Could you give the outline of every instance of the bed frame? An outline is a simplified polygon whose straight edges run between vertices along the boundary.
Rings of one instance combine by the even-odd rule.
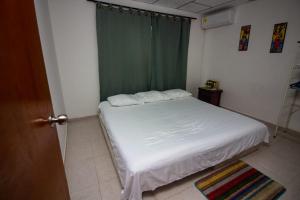
[[[101,128],[103,132],[106,143],[109,149],[110,155],[112,159],[115,170],[117,172],[119,181],[121,184],[122,189],[123,189],[123,185],[121,180],[119,171],[118,170],[117,163],[115,159],[114,152],[113,152],[111,143],[108,135],[107,130],[103,122],[103,119],[101,114],[99,111],[99,116],[98,118],[100,122]]]

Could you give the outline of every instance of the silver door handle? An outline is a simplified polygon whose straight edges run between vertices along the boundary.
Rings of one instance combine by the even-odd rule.
[[[68,120],[68,116],[64,114],[60,115],[56,116],[58,117],[49,116],[48,119],[48,123],[52,126],[57,123],[57,124],[61,125],[65,124]]]

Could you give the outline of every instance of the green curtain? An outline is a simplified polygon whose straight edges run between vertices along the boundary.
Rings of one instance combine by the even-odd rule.
[[[104,101],[110,96],[118,94],[130,94],[142,91],[155,90],[163,90],[177,88],[185,89],[186,81],[187,57],[190,26],[190,20],[183,18],[176,18],[165,16],[151,14],[147,12],[139,12],[135,10],[126,10],[109,6],[104,6],[98,2],[96,12],[96,18],[98,45],[99,68],[100,90],[100,101]]]
[[[151,84],[151,90],[164,90],[177,88],[186,89],[187,58],[189,40],[190,24],[190,20],[183,18],[170,18],[166,16],[157,15],[152,17],[152,39],[151,62],[152,75]]]
[[[98,53],[99,57],[100,91],[100,101],[106,100],[107,97],[122,93],[133,93],[141,91],[146,91],[150,89],[150,81],[151,74],[150,63],[151,29],[151,18],[150,14],[142,13],[135,11],[118,9],[114,7],[104,6],[97,4],[96,16],[97,22]]]

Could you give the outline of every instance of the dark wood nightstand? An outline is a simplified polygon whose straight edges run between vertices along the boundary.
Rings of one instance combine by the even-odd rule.
[[[199,99],[208,103],[212,104],[216,106],[220,106],[221,92],[222,94],[223,90],[211,90],[203,88],[198,88],[198,99]]]

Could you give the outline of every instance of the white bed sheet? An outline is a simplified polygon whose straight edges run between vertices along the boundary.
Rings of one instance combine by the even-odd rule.
[[[188,97],[180,99],[125,107],[113,107],[107,102],[102,102],[99,106],[100,112],[100,116],[105,126],[112,148],[112,152],[123,188],[121,200],[142,200],[142,192],[151,190],[207,168],[218,164],[249,148],[264,142],[268,143],[269,134],[267,127],[263,124],[257,121],[239,114],[208,104],[192,97]]]

